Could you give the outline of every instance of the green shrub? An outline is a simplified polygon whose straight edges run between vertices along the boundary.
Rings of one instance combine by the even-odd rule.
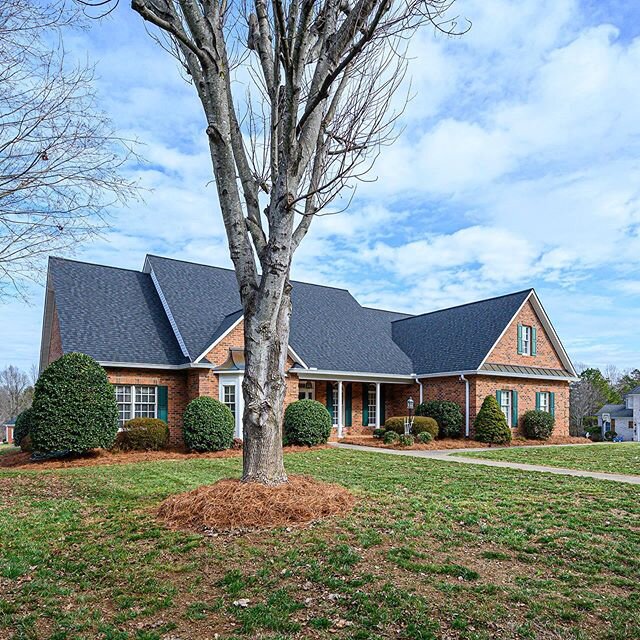
[[[220,401],[207,396],[200,396],[189,403],[185,411],[183,419],[183,437],[185,444],[189,449],[197,451],[217,451],[232,448],[235,424],[234,417],[230,409]]]
[[[27,434],[27,435],[23,437],[21,441],[20,446],[21,451],[26,453],[30,453],[33,451],[33,447],[32,443],[31,436]]]
[[[460,407],[456,402],[437,400],[419,404],[415,409],[416,416],[423,416],[435,419],[439,427],[439,438],[459,438],[462,432],[463,420],[463,415]]]
[[[22,441],[25,437],[29,436],[31,428],[32,412],[31,408],[26,409],[17,416],[15,423],[13,437],[13,442],[15,446],[22,447]]]
[[[117,446],[124,450],[129,450],[156,451],[165,448],[169,441],[169,426],[162,420],[154,418],[141,418],[132,419],[126,422],[122,431],[119,432],[117,438]]]
[[[417,436],[423,433],[429,433],[433,440],[439,436],[439,426],[435,419],[430,417],[416,416],[414,419],[414,423],[412,429],[412,435]]]
[[[583,435],[588,436],[592,441],[596,442],[600,442],[602,439],[602,428],[596,424],[588,424],[583,426]]]
[[[608,441],[611,441],[618,436],[617,432],[612,429],[604,434],[604,439]]]
[[[324,405],[316,400],[304,399],[293,402],[286,407],[284,418],[284,440],[287,445],[294,445],[311,446],[326,443],[331,433],[332,421],[330,414]]]
[[[539,410],[529,410],[522,417],[522,425],[526,437],[532,439],[546,440],[551,436],[555,423],[555,418],[551,413]]]
[[[383,438],[383,442],[386,444],[393,444],[397,442],[399,438],[399,434],[392,430],[387,430],[389,431],[386,431]]]
[[[30,433],[34,450],[43,453],[62,451],[78,453],[97,448],[112,448],[118,429],[118,412],[114,388],[108,381],[105,370],[90,356],[79,353],[69,353],[50,364],[36,382],[30,422]]]
[[[411,435],[407,435],[401,434],[398,439],[398,443],[400,446],[407,447],[413,446],[415,441],[413,436]]]
[[[510,443],[512,436],[511,431],[496,399],[493,395],[489,395],[485,399],[480,410],[477,415],[474,423],[475,431],[475,439],[481,442],[500,444]]]
[[[385,424],[385,431],[393,431],[399,435],[404,434],[404,424],[405,418],[400,416],[394,416],[386,419]]]
[[[376,428],[378,429],[374,429],[372,434],[374,438],[381,439],[383,438],[386,431],[385,429],[381,428]]]
[[[426,444],[433,441],[434,439],[432,435],[432,434],[427,431],[420,433],[417,437],[417,441],[422,444]]]

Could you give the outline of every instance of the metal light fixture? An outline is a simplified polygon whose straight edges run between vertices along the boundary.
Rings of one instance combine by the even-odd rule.
[[[407,401],[407,407],[409,414],[410,415],[411,415],[414,409],[414,401],[412,397],[409,397]]]

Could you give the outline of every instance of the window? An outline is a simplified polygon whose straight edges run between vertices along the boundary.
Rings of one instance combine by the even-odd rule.
[[[157,387],[153,386],[139,385],[116,385],[116,399],[118,407],[118,412],[119,424],[122,427],[126,421],[134,417],[146,417],[157,418]]]
[[[312,381],[300,381],[299,384],[299,393],[298,398],[299,400],[308,399],[315,400],[315,383]]]
[[[500,392],[500,407],[507,421],[508,426],[511,427],[512,425],[512,392],[504,390]]]
[[[332,406],[333,426],[336,427],[338,426],[338,388],[337,384],[334,384],[332,390]]]
[[[539,399],[539,404],[538,409],[545,412],[550,412],[550,404],[549,400],[550,400],[548,392],[540,392],[538,397]]]
[[[522,355],[531,355],[531,327],[523,325],[522,328]]]
[[[223,385],[223,402],[231,411],[234,417],[234,422],[236,419],[236,384],[230,385]]]
[[[376,426],[376,411],[377,407],[376,402],[376,385],[371,383],[368,387],[368,426]]]

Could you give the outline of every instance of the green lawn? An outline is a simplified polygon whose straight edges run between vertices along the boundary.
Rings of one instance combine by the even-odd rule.
[[[4,444],[0,443],[0,455],[6,454],[7,453],[16,452],[19,450],[11,444]]]
[[[457,456],[484,458],[513,462],[592,471],[640,475],[640,443],[608,443],[574,446],[554,446],[535,448],[527,447],[468,453],[456,453]]]
[[[212,537],[167,530],[154,520],[153,509],[165,496],[239,473],[240,459],[191,460],[39,472],[0,472],[0,638],[183,640],[224,638],[481,639],[627,639],[640,637],[640,489],[630,485],[360,452],[329,449],[287,456],[287,470],[343,483],[357,493],[359,501],[354,513],[308,528]],[[233,603],[247,598],[246,609]]]

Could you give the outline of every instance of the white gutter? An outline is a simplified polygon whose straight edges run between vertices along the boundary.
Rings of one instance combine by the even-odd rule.
[[[465,437],[469,438],[470,432],[470,392],[469,381],[462,373],[459,380],[465,382]]]
[[[187,363],[179,365],[152,364],[144,363],[112,362],[113,361],[98,361],[98,364],[103,367],[116,368],[126,368],[149,369],[172,370],[199,369],[214,369],[215,365],[208,363]]]
[[[377,380],[394,384],[413,384],[416,380],[415,375],[387,374],[364,372],[321,370],[311,368],[309,369],[290,369],[289,371],[298,375],[300,379],[307,380],[338,380],[355,382],[362,381],[375,381]]]

